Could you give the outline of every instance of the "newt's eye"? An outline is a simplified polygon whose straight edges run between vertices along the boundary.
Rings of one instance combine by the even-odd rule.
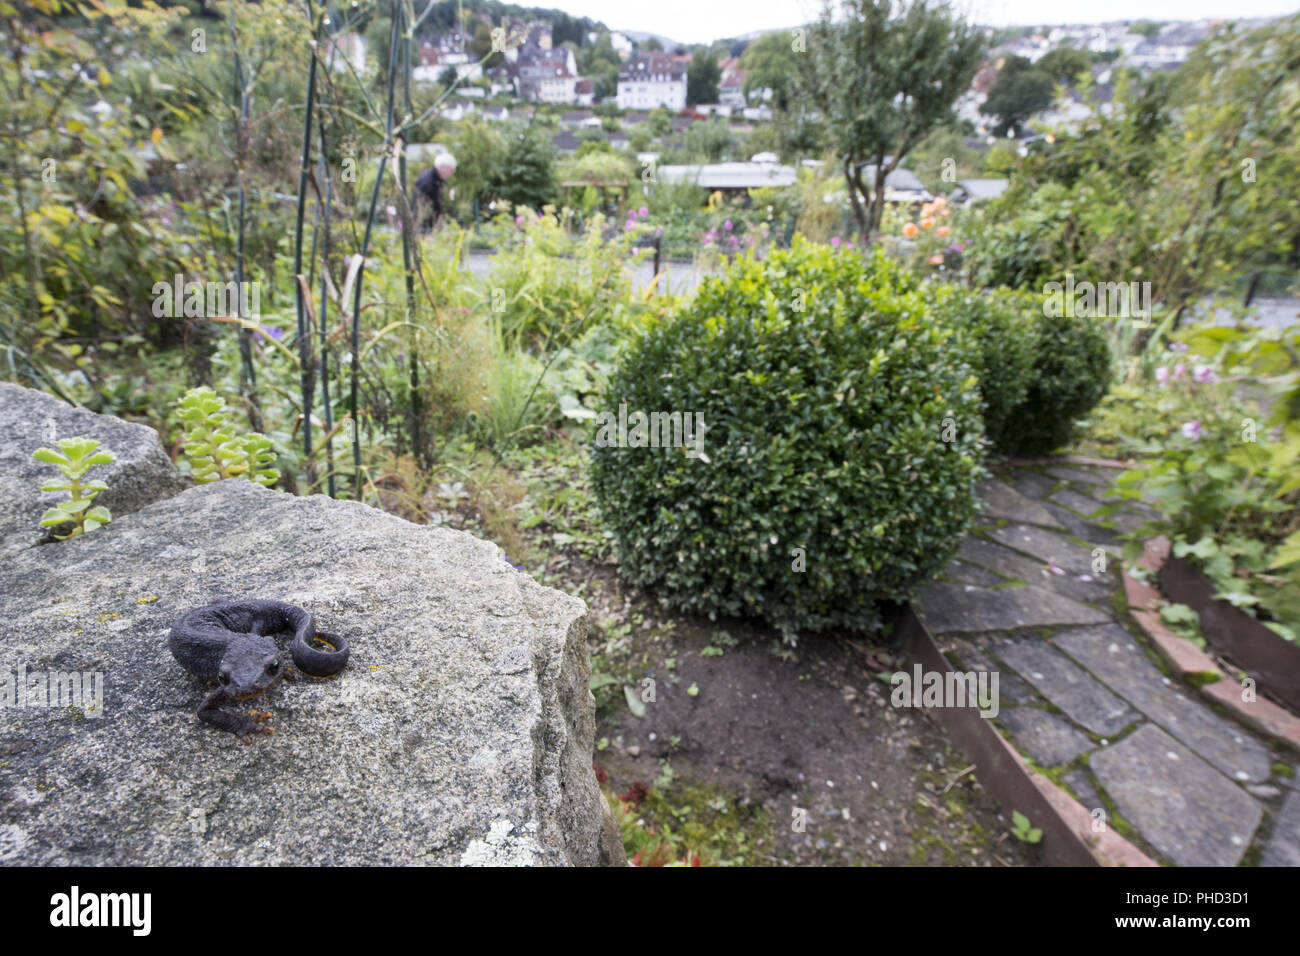
[[[271,662],[267,666],[266,671],[269,673],[273,673],[278,669],[280,665],[280,661],[278,659]]]
[[[224,685],[229,684],[230,680],[230,674],[226,671],[221,671],[218,679],[220,683]]]

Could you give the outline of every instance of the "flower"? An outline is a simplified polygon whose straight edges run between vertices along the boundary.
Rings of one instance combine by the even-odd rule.
[[[729,244],[732,246],[736,246],[738,243],[738,238],[733,235],[729,237]]]
[[[928,230],[934,226],[934,218],[927,216],[920,221],[921,228]]]
[[[1193,381],[1203,384],[1212,383],[1216,381],[1216,377],[1212,368],[1207,365],[1196,365],[1193,369]]]
[[[1067,573],[1051,558],[1049,558],[1048,567],[1052,574],[1063,576]]]
[[[521,215],[517,215],[515,218],[516,225],[522,227],[524,223],[524,217]]]
[[[1173,380],[1177,381],[1183,378],[1186,373],[1186,365],[1180,362],[1174,366],[1173,373]]]
[[[1179,342],[1174,342],[1169,345],[1169,350],[1182,353],[1188,351],[1189,347],[1185,343]]]
[[[643,206],[638,209],[638,217],[645,218],[649,216],[648,207]]]
[[[624,225],[625,230],[629,230],[633,229],[636,225],[636,221],[633,219],[628,219]]]
[[[657,226],[655,232],[655,237],[662,236],[664,230],[662,226]]]
[[[963,252],[965,248],[966,248],[964,244],[956,243],[958,244],[953,244],[948,247],[949,251],[959,253]]]
[[[946,225],[940,225],[936,231],[936,234],[941,238],[945,238],[949,236],[952,228]]]
[[[726,231],[731,231],[733,227],[733,222],[729,219],[723,222],[723,229]]]
[[[943,196],[937,196],[931,204],[934,209],[939,210],[943,210],[947,205],[947,199]]]
[[[938,253],[931,256],[928,261],[932,265],[942,265],[944,262],[944,256]]]
[[[1202,437],[1203,431],[1201,423],[1197,420],[1193,420],[1182,425],[1181,429],[1183,436],[1192,440],[1198,440]]]
[[[266,326],[257,328],[257,332],[265,338],[272,338],[279,341],[283,336],[284,330],[280,328],[271,326]]]
[[[921,215],[924,219],[932,216],[936,207],[930,203],[926,203],[921,208]]]
[[[915,222],[908,221],[903,227],[902,231],[904,236],[908,238],[914,237],[919,231]]]
[[[1155,377],[1158,384],[1162,387],[1168,383],[1169,377],[1169,369],[1165,366],[1160,366],[1155,371]]]
[[[387,215],[391,217],[396,216],[397,212],[396,207],[392,205],[388,205],[386,208]]]
[[[833,246],[837,247],[841,244],[841,240],[839,236],[835,236],[831,238],[830,243]]]

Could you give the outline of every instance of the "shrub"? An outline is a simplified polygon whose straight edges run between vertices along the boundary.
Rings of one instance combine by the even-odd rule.
[[[912,277],[879,255],[869,260],[797,239],[792,250],[774,253],[765,263],[740,257],[723,276],[705,282],[682,314],[652,329],[628,350],[607,392],[606,414],[627,403],[630,443],[639,439],[634,412],[678,412],[702,417],[707,433],[696,449],[611,447],[610,425],[601,425],[592,453],[590,478],[623,575],[635,584],[658,588],[671,605],[692,613],[766,616],[792,641],[799,630],[876,630],[879,600],[905,600],[913,587],[942,568],[972,521],[982,428],[976,379],[948,340],[954,335],[929,316]]]
[[[1038,312],[1033,319],[1035,358],[1029,386],[1023,402],[1012,411],[1004,433],[1004,451],[1031,454],[1047,453],[1069,443],[1076,436],[1076,421],[1097,406],[1108,390],[1113,372],[1112,359],[1107,339],[1099,320],[1085,317],[1047,317]]]
[[[991,444],[999,450],[1012,450],[1017,444],[1021,427],[1020,418],[1033,376],[1036,357],[1035,326],[1030,317],[1036,306],[1030,297],[1004,290],[990,291],[970,291],[947,283],[933,283],[926,286],[930,305],[941,325],[960,328],[967,337],[966,353],[978,376],[984,407],[985,433]]]

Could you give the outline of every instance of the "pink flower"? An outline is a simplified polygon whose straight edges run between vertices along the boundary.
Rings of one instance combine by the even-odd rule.
[[[522,227],[524,223],[524,217],[520,214],[515,217],[516,225]]]
[[[657,237],[662,235],[664,230],[662,226],[658,226],[660,227],[656,227],[655,234]]]
[[[638,216],[642,218],[648,217],[648,207],[643,206],[638,209]]]
[[[1182,425],[1181,430],[1183,436],[1192,440],[1198,440],[1202,437],[1203,431],[1201,423],[1196,419]]]
[[[731,231],[733,227],[732,221],[728,219],[723,224],[723,229],[726,231]]]
[[[1181,380],[1186,374],[1186,365],[1180,362],[1174,366],[1172,378],[1175,381]]]
[[[1155,377],[1158,384],[1163,387],[1168,383],[1169,377],[1169,369],[1165,366],[1161,366],[1156,369],[1155,373]]]
[[[1169,350],[1182,353],[1187,352],[1189,347],[1185,343],[1179,342],[1174,342],[1169,345]]]
[[[1048,566],[1049,570],[1054,574],[1063,576],[1067,573],[1056,563],[1054,559],[1049,559]]]
[[[830,243],[832,246],[837,247],[841,244],[841,239],[838,235],[831,238]]]
[[[1214,371],[1209,365],[1196,365],[1193,369],[1193,378],[1195,382],[1203,384],[1216,382],[1216,377]]]
[[[733,235],[729,237],[729,243],[731,246],[735,246],[739,243],[737,237]]]

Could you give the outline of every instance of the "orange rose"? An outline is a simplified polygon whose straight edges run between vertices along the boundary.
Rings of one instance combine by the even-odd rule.
[[[921,208],[921,215],[923,218],[930,217],[933,215],[935,208],[932,204],[926,203]]]
[[[944,262],[944,258],[942,254],[934,254],[928,260],[931,265],[942,265]]]
[[[946,225],[940,225],[936,231],[938,236],[941,238],[945,238],[949,236],[951,232],[951,228]]]
[[[917,226],[914,222],[908,221],[903,227],[902,231],[904,236],[908,238],[914,237],[919,231]]]
[[[920,224],[921,228],[928,230],[934,226],[934,219],[930,217],[926,217],[921,220]]]
[[[944,209],[947,205],[946,197],[940,196],[934,199],[932,204],[934,209],[940,210]]]

